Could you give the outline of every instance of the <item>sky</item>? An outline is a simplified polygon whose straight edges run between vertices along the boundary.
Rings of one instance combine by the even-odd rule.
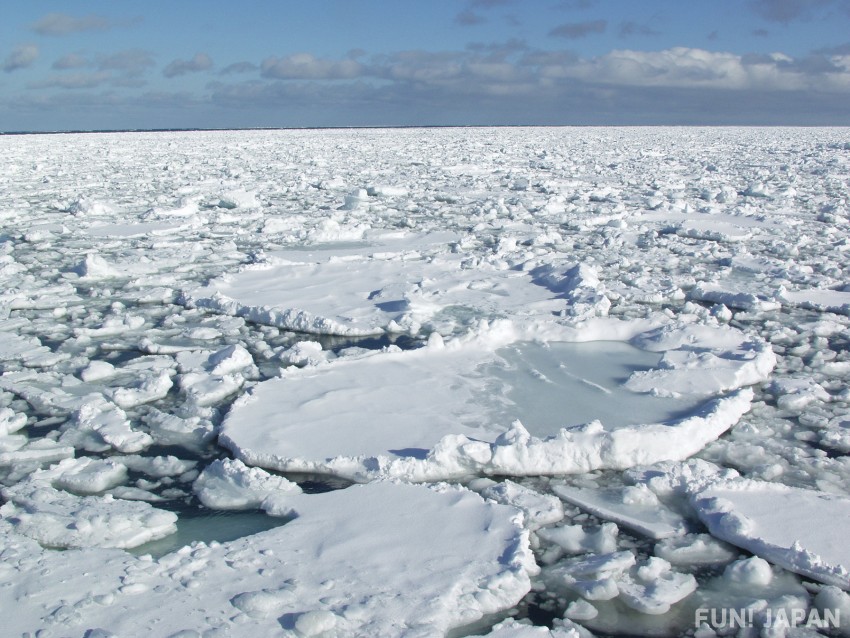
[[[460,125],[850,125],[850,0],[213,0],[77,1],[7,0],[0,21],[0,131],[110,130],[114,129]]]

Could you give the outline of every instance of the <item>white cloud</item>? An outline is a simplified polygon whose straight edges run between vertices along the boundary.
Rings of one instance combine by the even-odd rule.
[[[65,35],[78,32],[107,30],[112,26],[109,20],[101,16],[94,15],[90,15],[77,18],[66,14],[58,13],[49,13],[40,19],[31,26],[32,30],[41,35]]]
[[[190,60],[183,60],[177,59],[168,64],[163,71],[164,75],[169,78],[192,73],[203,71],[211,68],[213,64],[209,55],[200,51]]]
[[[262,75],[267,78],[284,79],[310,79],[314,80],[337,79],[353,79],[367,74],[366,68],[360,63],[353,59],[331,60],[317,58],[309,53],[297,53],[283,58],[271,57],[264,59],[261,65]]]
[[[111,54],[98,56],[97,61],[98,68],[102,70],[113,70],[120,71],[129,76],[134,76],[141,75],[147,68],[156,65],[150,52],[139,49],[130,49]]]
[[[89,65],[89,61],[82,55],[74,53],[70,53],[55,61],[51,67],[57,70],[63,70],[81,68]]]
[[[17,47],[6,57],[2,65],[3,70],[7,73],[26,68],[32,65],[38,57],[39,53],[38,46],[31,44],[25,44]]]
[[[97,87],[111,79],[111,75],[107,72],[101,72],[92,73],[79,73],[67,74],[55,76],[46,80],[30,84],[29,88],[35,89],[48,88],[77,89],[89,89]]]
[[[806,73],[787,56],[779,54],[749,60],[737,54],[680,47],[659,51],[615,50],[596,58],[584,59],[561,65],[545,65],[540,68],[541,76],[556,79],[577,79],[588,83],[625,86],[738,90],[762,90],[779,91],[818,90],[823,88],[841,86],[840,73]]]

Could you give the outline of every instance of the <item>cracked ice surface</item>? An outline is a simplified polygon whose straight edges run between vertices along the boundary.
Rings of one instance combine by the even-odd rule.
[[[849,609],[841,512],[850,489],[850,337],[847,208],[850,161],[846,129],[536,129],[253,131],[5,137],[0,168],[0,456],[3,603],[20,632],[126,634],[128,618],[141,618],[151,636],[212,629],[226,633],[380,635],[440,635],[455,627],[465,634],[586,636],[588,631],[674,637],[694,628],[694,608],[752,606],[762,611]],[[450,480],[469,486],[436,489],[389,483],[349,485],[388,478],[416,481]],[[155,559],[135,558],[114,546],[157,553],[188,543],[194,537],[206,541]]]

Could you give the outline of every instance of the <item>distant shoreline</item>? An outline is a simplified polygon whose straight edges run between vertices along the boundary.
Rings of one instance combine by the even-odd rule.
[[[111,129],[79,129],[40,131],[31,130],[19,131],[0,131],[0,136],[95,134],[114,133],[157,133],[255,131],[296,131],[409,129],[462,129],[485,128],[850,128],[850,125],[800,124],[789,124],[785,125],[775,124],[469,124],[431,125],[418,125],[311,126],[297,127],[234,127],[212,128],[139,128]]]

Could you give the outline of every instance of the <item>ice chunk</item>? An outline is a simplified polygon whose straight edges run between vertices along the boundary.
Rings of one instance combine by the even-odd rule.
[[[0,408],[0,436],[6,436],[22,429],[27,424],[27,418],[25,414],[17,413],[6,407]]]
[[[131,471],[143,473],[154,478],[158,478],[182,475],[194,469],[196,465],[196,461],[180,459],[174,456],[153,456],[125,455],[114,458],[115,462],[119,463],[127,467]]]
[[[578,320],[585,319],[595,316],[607,316],[611,303],[604,293],[606,289],[599,279],[596,269],[583,263],[570,266],[564,271],[550,263],[530,271],[535,281],[568,300],[567,313]]]
[[[300,341],[276,353],[276,357],[284,364],[294,365],[300,367],[317,365],[328,360],[328,354],[323,349],[320,343],[313,341]]]
[[[828,392],[811,378],[803,378],[799,379],[778,379],[773,381],[766,390],[776,397],[777,407],[795,413],[800,413],[810,404],[815,401],[829,402],[831,398]]]
[[[618,528],[614,523],[605,523],[592,531],[585,530],[581,525],[568,525],[538,530],[538,536],[545,541],[556,544],[569,554],[593,553],[610,553],[616,551]]]
[[[744,479],[734,479],[713,484],[698,492],[691,499],[699,516],[714,536],[745,549],[787,569],[827,584],[850,590],[850,549],[845,541],[844,522],[850,515],[850,499],[833,494],[790,487],[780,484]]]
[[[525,525],[532,530],[558,522],[564,517],[563,505],[557,497],[540,493],[509,480],[504,481],[487,487],[480,492],[485,498],[489,498],[497,502],[514,506],[522,510],[525,516]]]
[[[198,452],[204,449],[215,435],[212,423],[198,416],[183,418],[172,414],[168,414],[154,408],[150,408],[144,418],[145,423],[149,429],[150,435],[158,445],[175,445],[183,447],[191,451]]]
[[[84,495],[100,493],[124,483],[127,478],[127,470],[125,465],[109,459],[101,460],[85,457],[77,459],[67,459],[38,474],[40,480],[49,481],[54,487],[74,493]]]
[[[127,409],[162,399],[167,395],[173,384],[169,371],[164,370],[155,376],[150,376],[142,380],[137,387],[120,387],[110,391],[112,400],[121,408]]]
[[[822,312],[831,312],[837,314],[850,315],[850,291],[844,290],[814,289],[804,289],[794,291],[782,290],[779,295],[782,301],[788,304]]]
[[[222,194],[218,201],[218,206],[227,209],[251,209],[258,208],[262,205],[258,200],[255,193],[242,190],[234,190],[226,193]]]
[[[20,447],[0,453],[0,467],[13,467],[22,463],[44,464],[62,460],[74,456],[74,448],[56,442],[50,439],[45,438],[28,442]]]
[[[27,480],[3,491],[3,496],[7,501],[0,509],[3,524],[6,528],[34,539],[46,547],[134,547],[176,532],[176,514],[156,509],[145,503],[119,500],[109,496],[76,496],[49,486],[51,477],[49,470],[42,474],[37,472]]]
[[[644,485],[632,486],[604,490],[576,488],[564,485],[554,485],[552,489],[561,498],[604,519],[613,521],[623,526],[654,539],[659,539],[683,535],[689,530],[683,517],[661,503],[655,494]]]
[[[681,537],[673,537],[662,540],[655,545],[654,553],[674,565],[710,565],[728,562],[734,559],[738,554],[732,547],[718,540],[707,534],[689,534]]]
[[[208,360],[208,367],[211,374],[221,376],[242,370],[247,367],[252,367],[254,363],[253,358],[249,352],[241,345],[236,344],[227,347],[212,354]]]
[[[286,516],[291,513],[290,496],[301,492],[300,488],[295,484],[282,477],[272,475],[258,468],[249,468],[240,461],[227,459],[215,461],[205,468],[193,485],[193,490],[203,504],[213,509],[233,510],[238,509],[261,509],[274,516]]]
[[[61,428],[62,432],[59,441],[87,451],[101,452],[112,448],[120,452],[131,454],[144,450],[152,444],[153,440],[150,435],[133,429],[125,412],[119,407],[100,396],[94,396],[83,403],[70,420]]]
[[[117,313],[106,316],[98,327],[90,328],[84,327],[74,329],[75,335],[89,337],[104,337],[120,335],[137,330],[146,324],[144,317],[127,313]]]
[[[73,215],[86,217],[108,215],[114,212],[114,207],[107,202],[100,201],[81,196],[69,204],[66,210]]]
[[[627,570],[637,563],[633,552],[624,551],[563,560],[547,570],[544,576],[548,582],[552,582],[557,586],[564,586],[578,593],[587,600],[610,600],[619,596],[618,578]]]
[[[742,242],[752,237],[752,230],[736,223],[734,218],[714,216],[710,218],[690,219],[681,223],[675,231],[678,236],[719,242]]]
[[[657,615],[668,612],[671,606],[693,593],[697,587],[697,582],[693,575],[677,573],[671,569],[671,564],[660,558],[652,557],[643,564],[634,567],[617,579],[621,600],[628,606],[642,613]]]
[[[118,277],[123,276],[121,272],[108,262],[101,256],[95,253],[90,253],[71,270],[78,274],[82,280],[98,280]]]
[[[290,585],[275,589],[265,589],[257,591],[244,592],[237,595],[230,601],[232,605],[252,618],[265,618],[275,615],[280,615],[289,606],[297,600],[294,586]]]
[[[27,368],[49,368],[69,358],[68,353],[55,353],[41,343],[37,338],[20,336],[14,333],[0,330],[0,361],[18,361]]]
[[[795,575],[773,567],[758,556],[736,561],[726,567],[722,575],[703,583],[688,602],[708,625],[716,627],[721,631],[727,631],[731,625],[736,624],[740,627],[745,624],[757,628],[763,626],[768,618],[777,620],[785,613],[787,619],[795,609],[805,612],[809,606],[809,594]],[[783,628],[776,626],[774,630]]]
[[[180,389],[189,399],[194,406],[202,407],[211,406],[238,392],[245,382],[244,377],[240,374],[227,374],[220,376],[202,373],[188,373],[180,376]]]
[[[106,361],[95,361],[90,362],[80,373],[80,378],[85,382],[90,383],[109,378],[115,375],[116,373],[115,367],[110,363]]]
[[[570,627],[556,626],[551,629],[547,627],[538,625],[524,624],[510,618],[492,626],[490,633],[480,635],[487,638],[592,638],[588,632],[584,631],[577,627]]]
[[[781,303],[773,300],[764,299],[752,293],[735,290],[720,285],[704,283],[700,283],[688,292],[688,298],[697,300],[722,304],[726,307],[740,309],[751,312],[762,312],[775,310],[781,307]]]

